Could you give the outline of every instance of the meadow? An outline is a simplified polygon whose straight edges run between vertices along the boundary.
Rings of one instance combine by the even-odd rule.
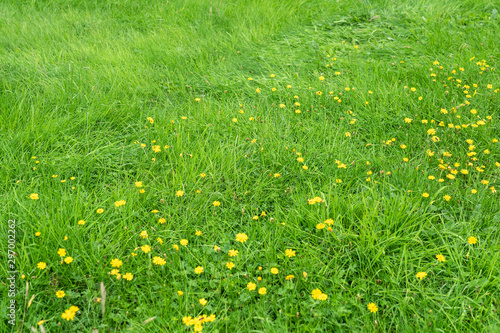
[[[500,332],[500,151],[499,2],[491,0],[339,0],[335,1],[235,0],[141,0],[5,0],[0,2],[0,195],[0,332]],[[15,297],[8,276],[15,270]],[[9,318],[11,300],[15,300],[15,319]]]

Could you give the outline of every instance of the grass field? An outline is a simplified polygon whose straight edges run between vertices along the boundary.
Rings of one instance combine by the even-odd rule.
[[[0,3],[0,270],[2,277],[0,304],[0,332],[469,332],[500,332],[500,151],[499,2],[493,1],[450,0],[392,1],[134,0],[5,0]],[[15,319],[9,307],[15,298]]]

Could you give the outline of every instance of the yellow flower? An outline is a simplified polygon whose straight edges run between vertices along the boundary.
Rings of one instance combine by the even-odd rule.
[[[45,269],[46,267],[46,263],[44,262],[40,262],[37,264],[37,268],[41,269]]]
[[[205,179],[206,175],[205,173],[201,173],[200,175],[203,179],[204,177]]]
[[[131,281],[133,279],[133,275],[131,273],[127,273],[123,275],[123,278],[129,281]]]
[[[111,266],[116,268],[120,268],[118,267],[122,266],[123,262],[120,260],[116,258],[111,261]]]
[[[65,249],[60,248],[57,253],[58,255],[62,257],[66,256],[66,252]]]
[[[425,272],[418,272],[416,275],[417,278],[421,280],[427,276],[427,273]]]
[[[73,258],[69,256],[65,258],[64,261],[66,264],[71,264],[69,263],[73,262]]]
[[[333,225],[334,222],[333,219],[328,219],[323,222],[328,225]]]
[[[256,215],[251,218],[254,220],[258,220],[259,217]]]
[[[317,203],[321,203],[324,202],[322,198],[320,197],[314,197],[312,200]]]
[[[429,193],[425,192],[421,195],[425,198],[429,197]]]
[[[447,195],[443,196],[443,197],[446,201],[450,201],[451,200],[451,196]]]
[[[167,221],[166,220],[165,218],[161,218],[157,221],[161,224],[163,224]]]
[[[314,300],[315,299],[324,301],[326,300],[328,296],[325,294],[319,289],[314,289],[311,294]]]
[[[140,188],[140,187],[144,186],[143,185],[142,181],[137,181],[136,183],[135,181],[135,186]]]
[[[321,223],[319,223],[316,225],[316,229],[320,230],[325,228],[325,224]]]
[[[176,196],[178,197],[182,197],[184,195],[184,191],[180,190],[178,191],[176,191]]]
[[[187,326],[195,325],[194,324],[194,319],[191,318],[191,316],[187,316],[182,318],[182,322]]]
[[[286,249],[285,251],[285,255],[289,257],[290,258],[294,257],[295,255],[296,257],[296,252],[291,249]]]
[[[115,206],[118,207],[122,206],[126,204],[126,201],[124,200],[120,200],[115,202]]]
[[[155,265],[159,265],[161,266],[166,264],[166,262],[163,258],[156,256],[154,257],[153,258],[153,262]]]
[[[141,232],[139,236],[143,238],[144,239],[148,237],[148,235],[147,230],[146,232],[145,230]]]
[[[38,325],[42,325],[46,322],[44,320],[40,320],[37,324]]]
[[[85,223],[85,221],[83,220],[79,220],[78,223],[80,225],[84,225]]]
[[[35,233],[35,236],[38,237],[41,235],[41,231],[40,233],[39,231]]]
[[[232,262],[227,262],[226,265],[227,268],[231,270],[231,269],[235,267],[235,264]]]
[[[258,293],[261,295],[265,295],[267,293],[267,289],[263,287],[261,288],[259,288]]]
[[[277,268],[273,267],[272,269],[271,267],[271,273],[275,275],[279,273],[279,270]]]
[[[154,122],[153,118],[149,117],[147,117],[147,119],[152,125]]]
[[[112,269],[109,274],[111,275],[115,275],[119,274],[119,270],[117,269]]]
[[[143,245],[141,248],[141,250],[145,253],[147,253],[151,251],[151,247],[148,245]]]
[[[367,306],[369,311],[373,313],[376,313],[378,310],[378,308],[375,303],[369,303]]]
[[[442,254],[438,254],[437,256],[436,254],[436,259],[440,262],[444,262],[446,261],[445,258]]]
[[[231,257],[237,256],[238,254],[238,250],[231,250],[233,249],[229,250],[228,255]]]
[[[295,278],[295,276],[293,275],[289,275],[285,277],[285,280],[291,280]]]
[[[173,244],[173,248],[177,251],[179,251],[179,246],[177,244]]]
[[[214,201],[213,204],[213,206],[217,207],[221,205],[222,204],[218,201]]]
[[[195,232],[196,237],[197,236],[201,236],[202,234],[202,232],[198,230],[198,231]]]
[[[199,299],[199,303],[203,306],[206,305],[207,301],[205,298],[201,298],[203,299]]]
[[[184,293],[183,292],[179,290],[178,292],[177,290],[177,294],[180,296],[183,296]]]
[[[472,236],[468,238],[468,243],[472,245],[477,244],[477,238],[473,236]]]
[[[73,320],[74,316],[75,316],[75,312],[71,311],[68,309],[69,310],[65,310],[65,311],[61,316],[62,318],[68,320],[66,321]]]
[[[199,266],[197,266],[194,271],[196,274],[200,274],[203,273],[204,270],[203,267]]]
[[[104,209],[100,208],[99,209],[98,208],[96,212],[99,214],[102,214],[104,211]]]
[[[249,282],[247,285],[248,290],[251,291],[255,290],[256,288],[256,284],[252,282]]]
[[[189,245],[188,244],[188,240],[186,239],[181,239],[179,243],[183,246]]]
[[[236,236],[236,241],[243,243],[247,241],[248,240],[248,236],[244,233],[238,233]]]
[[[62,298],[66,295],[64,291],[60,290],[56,292],[56,296],[59,298]]]
[[[30,195],[30,199],[34,200],[38,200],[39,199],[39,195],[37,193],[33,193]]]

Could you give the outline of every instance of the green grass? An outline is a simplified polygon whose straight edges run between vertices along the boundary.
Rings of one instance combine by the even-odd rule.
[[[6,1],[0,2],[0,227],[2,276],[8,276],[8,219],[16,220],[16,325],[8,324],[8,280],[3,279],[0,311],[2,332],[42,331],[40,319],[46,332],[175,332],[195,330],[183,324],[183,317],[215,314],[215,321],[202,325],[206,332],[282,332],[465,331],[498,332],[500,292],[500,204],[500,167],[498,2],[490,1],[257,1],[82,1]],[[110,274],[114,258],[122,260],[120,279]],[[71,321],[60,317],[71,305],[80,308]],[[312,299],[315,288],[328,296],[326,300]],[[61,247],[74,262],[61,264]],[[245,243],[236,242],[238,232],[249,236]],[[102,282],[106,290],[106,301],[99,303]],[[152,264],[155,256],[165,259],[165,265]],[[379,311],[371,314],[367,304],[375,303]],[[294,249],[296,256],[286,257],[286,249]],[[197,265],[204,268],[202,275],[193,273]],[[228,257],[229,250],[239,250],[237,257]],[[123,274],[133,273],[133,280],[124,280]],[[256,283],[256,290],[246,289],[249,282]],[[428,275],[420,281],[416,276],[419,271]],[[334,223],[318,229],[329,218]],[[149,244],[149,254],[140,248]],[[67,296],[55,297],[61,289]],[[446,262],[436,260],[441,253]]]

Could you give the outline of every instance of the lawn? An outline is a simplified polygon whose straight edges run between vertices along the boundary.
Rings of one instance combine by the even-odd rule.
[[[365,0],[316,1],[254,0],[217,1],[207,0],[5,0],[0,3],[0,267],[0,332],[472,332],[500,332],[500,150],[499,3],[495,1],[445,0],[403,1]]]

